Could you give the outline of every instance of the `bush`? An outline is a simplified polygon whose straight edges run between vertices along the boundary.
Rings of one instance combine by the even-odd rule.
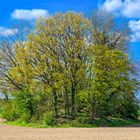
[[[34,116],[35,112],[35,105],[33,95],[29,94],[31,93],[23,92],[19,92],[15,94],[14,93],[14,97],[13,104],[15,105],[16,111],[19,116],[21,120],[28,122],[29,122],[30,119]]]
[[[55,124],[55,120],[53,115],[52,112],[48,112],[44,114],[42,119],[42,123],[45,125],[54,125]]]
[[[18,114],[16,112],[14,105],[13,106],[12,101],[8,101],[4,103],[3,104],[2,113],[1,111],[2,118],[4,118],[8,120],[8,121],[12,121],[17,119],[18,118]]]

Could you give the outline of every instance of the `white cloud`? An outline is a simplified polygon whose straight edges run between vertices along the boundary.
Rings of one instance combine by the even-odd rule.
[[[122,16],[123,15],[130,18],[140,18],[140,0],[125,0],[122,12]]]
[[[140,41],[140,20],[136,21],[137,20],[132,20],[130,21],[129,22],[129,26],[132,32],[132,37],[131,35],[132,39],[133,42]]]
[[[110,12],[115,12],[121,9],[122,8],[122,4],[124,4],[120,1],[122,0],[106,0],[103,4],[103,8]]]
[[[45,17],[46,19],[49,15],[48,11],[43,9],[34,9],[30,10],[20,9],[15,9],[13,13],[12,14],[12,18],[17,19],[26,20],[35,19],[41,17]]]
[[[140,18],[140,0],[127,0],[121,1],[123,0],[107,0],[103,3],[102,7],[108,11],[111,12],[118,13],[126,17],[131,18]]]
[[[0,27],[0,36],[2,36],[6,37],[11,36],[17,33],[18,31],[18,29],[12,29],[1,26]]]

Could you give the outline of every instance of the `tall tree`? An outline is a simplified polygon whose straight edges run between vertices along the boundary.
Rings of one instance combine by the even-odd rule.
[[[36,30],[36,34],[34,34],[30,35],[30,39],[32,46],[32,48],[35,48],[38,54],[43,57],[44,56],[43,61],[45,61],[45,63],[41,66],[45,65],[43,73],[41,75],[43,79],[47,84],[49,83],[53,90],[54,94],[54,99],[56,103],[57,101],[57,95],[56,90],[54,86],[56,86],[55,82],[61,81],[60,78],[62,79],[63,83],[63,87],[65,91],[65,106],[67,114],[69,111],[69,107],[67,106],[71,106],[71,115],[75,116],[75,96],[80,85],[82,83],[85,76],[86,60],[86,52],[88,48],[87,40],[87,36],[90,24],[89,20],[82,18],[84,17],[80,14],[72,13],[73,12],[69,12],[65,14],[57,14],[54,16],[44,21],[40,20],[38,24],[37,22]],[[40,63],[40,59],[36,61]],[[71,98],[68,94],[69,91]],[[69,98],[72,100],[70,101],[69,102]],[[58,80],[57,78],[58,75]]]
[[[134,94],[137,87],[138,81],[137,83],[136,77],[132,76],[133,75],[131,69],[129,60],[127,54],[124,54],[122,51],[118,50],[113,50],[104,46],[95,46],[93,49],[93,55],[94,53],[93,62],[93,79],[91,89],[91,98],[92,116],[97,117],[109,116],[114,114],[127,115],[123,111],[129,110],[129,108],[127,105],[128,101],[131,108],[136,108],[135,99],[135,98]],[[128,112],[131,117],[131,113],[134,114],[136,113],[134,109],[133,112]],[[123,110],[121,109],[126,108]]]

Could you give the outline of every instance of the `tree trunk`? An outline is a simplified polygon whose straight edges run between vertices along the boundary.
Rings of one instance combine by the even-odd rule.
[[[72,102],[71,114],[74,120],[75,116],[75,98],[76,90],[74,86],[75,85],[72,85],[72,89],[71,92],[72,90],[71,97],[71,104]]]
[[[69,108],[69,99],[67,89],[65,86],[65,116],[67,119],[70,113]]]
[[[54,99],[54,115],[57,119],[58,117],[58,98],[55,90],[53,91]]]

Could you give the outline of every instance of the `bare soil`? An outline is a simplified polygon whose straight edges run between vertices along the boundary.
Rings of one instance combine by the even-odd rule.
[[[34,128],[28,128],[15,126],[5,125],[0,125],[0,140],[140,140],[140,127],[134,127],[116,128],[42,128],[38,129]]]

